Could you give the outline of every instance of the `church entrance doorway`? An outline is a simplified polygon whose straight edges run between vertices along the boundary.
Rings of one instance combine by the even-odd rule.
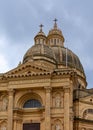
[[[23,125],[23,130],[40,130],[40,123],[26,123],[24,124]]]

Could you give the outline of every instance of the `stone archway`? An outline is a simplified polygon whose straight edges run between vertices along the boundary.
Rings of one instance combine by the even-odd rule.
[[[18,121],[14,120],[14,124],[16,124],[16,126],[15,130],[22,128],[20,129],[23,130],[38,130],[42,129],[39,127],[42,127],[42,123],[41,118],[43,118],[43,114],[44,108],[41,106],[43,106],[42,103],[43,105],[42,97],[38,94],[35,92],[31,92],[33,91],[24,93],[26,92],[19,94],[19,95],[16,101],[16,106],[17,110],[16,108],[14,112],[16,114],[16,118],[20,118],[20,120]]]
[[[32,92],[30,93],[26,93],[20,97],[17,103],[17,107],[19,108],[23,108],[24,105],[26,101],[31,100],[29,99],[33,99],[37,100],[42,104],[43,104],[42,101],[42,100],[41,96],[36,93]]]

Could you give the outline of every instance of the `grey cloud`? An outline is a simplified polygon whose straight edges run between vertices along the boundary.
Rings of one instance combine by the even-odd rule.
[[[63,34],[65,38],[65,46],[68,46],[72,51],[78,55],[85,69],[86,74],[88,77],[88,82],[90,82],[88,87],[92,87],[93,81],[89,78],[92,77],[93,69],[92,65],[90,65],[92,60],[93,54],[93,41],[92,37],[93,33],[93,19],[92,14],[93,10],[92,6],[93,4],[93,0],[88,1],[82,0],[38,0],[40,1],[34,0],[4,0],[0,1],[0,40],[2,36],[6,38],[8,40],[4,41],[5,46],[0,45],[0,52],[1,56],[3,54],[9,65],[9,69],[17,65],[20,60],[22,60],[23,56],[26,51],[34,42],[33,38],[37,33],[39,30],[39,24],[44,24],[44,29],[43,29],[46,34],[48,33],[49,29],[51,29],[53,25],[53,19],[56,17],[58,20],[58,27],[62,29]],[[19,53],[17,48],[21,48]],[[15,57],[13,64],[12,61],[14,58]]]

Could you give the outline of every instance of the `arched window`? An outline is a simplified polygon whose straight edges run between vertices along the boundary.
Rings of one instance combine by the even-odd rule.
[[[84,111],[84,113],[88,113],[93,114],[93,109],[88,109]]]
[[[56,45],[56,39],[54,39],[54,45]]]
[[[39,101],[35,99],[29,99],[31,100],[27,100],[23,106],[23,108],[32,108],[41,107],[42,106],[40,102],[41,101]]]

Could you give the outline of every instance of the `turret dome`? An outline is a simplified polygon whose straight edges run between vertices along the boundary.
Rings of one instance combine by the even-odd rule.
[[[56,24],[57,20],[58,19],[53,20],[55,21],[53,29],[49,30],[49,32],[47,38],[47,44],[51,46],[55,46],[56,45],[60,46],[64,46],[64,40],[65,40],[61,30],[57,27],[57,22]]]

